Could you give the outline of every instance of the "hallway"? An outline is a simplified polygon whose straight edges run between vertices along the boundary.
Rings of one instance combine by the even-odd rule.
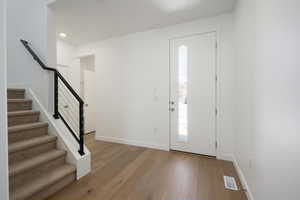
[[[126,200],[176,200],[178,199],[197,200],[203,199],[208,200],[245,200],[247,199],[243,192],[230,191],[224,189],[223,175],[233,176],[238,179],[232,163],[218,160],[209,157],[172,151],[168,152],[125,145],[98,141],[94,140],[94,134],[86,135],[86,143],[92,154],[92,171],[89,175],[70,185],[47,200],[100,200]],[[240,187],[239,180],[237,185]]]

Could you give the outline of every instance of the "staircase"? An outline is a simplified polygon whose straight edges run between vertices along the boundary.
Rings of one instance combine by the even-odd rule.
[[[67,185],[75,181],[76,177],[76,168],[73,166],[65,162],[66,152],[61,150],[56,149],[56,137],[48,135],[48,124],[39,121],[39,111],[32,111],[32,101],[25,98],[25,89],[8,89],[8,131],[9,153],[9,170],[10,192],[10,200],[41,200],[45,199],[56,192],[60,190]]]

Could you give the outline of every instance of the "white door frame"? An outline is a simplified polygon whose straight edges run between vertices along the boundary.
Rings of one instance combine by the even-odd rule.
[[[7,122],[7,57],[6,59],[7,53],[7,45],[6,40],[7,26],[7,20],[6,16],[7,10],[7,4],[6,0],[0,0],[0,39],[0,93],[1,91],[0,104],[1,113],[0,122],[0,160],[1,164],[0,173],[1,177],[0,184],[0,199],[9,199],[9,178],[8,173],[9,175],[8,158],[8,145]]]
[[[219,82],[220,72],[220,33],[219,28],[217,28],[210,30],[191,34],[187,34],[175,37],[169,38],[169,100],[168,105],[170,106],[169,102],[171,101],[171,49],[171,44],[172,40],[195,36],[200,35],[211,33],[215,33],[216,35],[216,46],[217,44],[215,60],[216,58],[215,71],[216,75],[215,96],[215,103],[217,114],[215,117],[215,132],[216,152],[216,158],[218,159],[222,159],[222,157],[220,152],[220,148],[219,127],[219,123],[220,99],[219,101],[220,95],[220,80]],[[169,152],[171,149],[171,113],[169,110]]]

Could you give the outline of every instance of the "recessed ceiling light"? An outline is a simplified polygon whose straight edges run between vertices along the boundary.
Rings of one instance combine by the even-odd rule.
[[[167,12],[174,12],[178,11],[185,10],[192,8],[204,2],[203,0],[176,0],[178,1],[170,0],[154,0],[154,3],[161,9]]]
[[[58,35],[62,38],[66,38],[68,36],[64,33],[61,33]]]

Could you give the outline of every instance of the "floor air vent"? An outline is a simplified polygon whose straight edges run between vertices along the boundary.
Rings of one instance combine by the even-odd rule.
[[[236,182],[234,177],[224,176],[224,178],[225,188],[229,190],[233,190],[237,191],[238,189]]]

